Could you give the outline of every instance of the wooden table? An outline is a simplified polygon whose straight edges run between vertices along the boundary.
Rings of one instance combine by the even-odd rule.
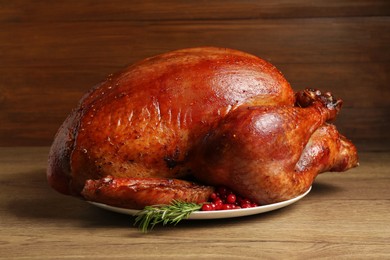
[[[348,259],[390,259],[390,153],[361,153],[361,166],[346,173],[327,173],[318,177],[311,192],[303,199],[288,207],[271,212],[247,217],[221,220],[196,220],[182,222],[177,227],[159,227],[147,234],[143,234],[133,226],[133,219],[128,216],[110,212],[97,208],[83,201],[59,194],[47,186],[45,174],[48,147],[20,147],[18,148],[0,148],[0,259],[32,259],[81,258],[138,259],[142,258],[177,259],[231,259],[311,259],[325,258]]]

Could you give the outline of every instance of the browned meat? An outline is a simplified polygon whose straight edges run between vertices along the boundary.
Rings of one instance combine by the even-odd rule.
[[[49,155],[48,180],[51,186],[60,192],[79,196],[87,182],[83,195],[90,199],[114,203],[117,188],[112,187],[112,192],[105,188],[107,195],[91,196],[95,182],[86,180],[102,180],[109,175],[117,182],[132,182],[131,177],[141,183],[142,178],[153,178],[154,182],[166,183],[166,179],[183,179],[193,175],[205,184],[214,185],[226,185],[237,192],[263,202],[269,203],[294,196],[309,186],[318,172],[329,170],[344,170],[357,165],[356,148],[336,131],[328,122],[335,117],[342,101],[333,101],[331,95],[308,90],[295,95],[288,83],[276,68],[258,57],[230,49],[208,47],[179,50],[146,59],[129,67],[116,75],[111,75],[83,97],[78,106],[69,116],[58,131]],[[154,200],[142,201],[146,197],[137,195],[130,189],[117,195],[122,204],[125,197],[134,202],[127,207],[158,203],[163,193],[150,187],[146,189]],[[180,182],[171,191],[190,188]]]
[[[325,122],[334,119],[341,105],[341,100],[332,101],[332,97],[318,96],[314,94],[307,108],[279,106],[242,107],[230,113],[218,126],[213,129],[194,153],[193,166],[195,177],[200,180],[212,185],[224,185],[233,189],[242,195],[254,199],[257,203],[266,204],[281,201],[295,197],[307,190],[311,185],[318,173],[326,171],[343,171],[357,165],[357,155],[356,150],[352,143],[339,134],[334,126]],[[305,90],[310,95],[316,91]],[[298,98],[298,105],[303,102]]]
[[[214,189],[212,187],[202,186],[191,182],[175,179],[149,178],[113,178],[111,175],[98,180],[88,180],[81,194],[89,201],[96,201],[110,205],[124,208],[141,209],[148,205],[164,204],[168,204],[173,200],[178,200],[186,202],[192,202],[199,203],[206,202]]]

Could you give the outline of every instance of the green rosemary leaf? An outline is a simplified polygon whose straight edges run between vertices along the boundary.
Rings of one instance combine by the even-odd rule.
[[[182,220],[188,218],[192,212],[197,211],[202,208],[202,204],[191,203],[179,201],[174,200],[171,204],[167,205],[161,205],[147,206],[141,211],[137,215],[134,225],[138,225],[139,229],[143,232],[146,233],[154,228],[154,226],[160,223],[164,225],[171,224],[176,225]]]

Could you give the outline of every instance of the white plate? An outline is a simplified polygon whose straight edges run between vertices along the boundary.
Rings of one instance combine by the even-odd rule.
[[[278,209],[287,206],[296,202],[301,199],[309,193],[311,189],[311,186],[306,192],[292,199],[272,204],[250,208],[240,209],[225,210],[211,211],[198,211],[194,212],[190,215],[188,219],[213,219],[230,218],[237,217],[246,216],[263,213]],[[140,210],[129,209],[116,207],[100,203],[92,202],[89,201],[89,203],[101,208],[111,211],[124,214],[135,216]]]

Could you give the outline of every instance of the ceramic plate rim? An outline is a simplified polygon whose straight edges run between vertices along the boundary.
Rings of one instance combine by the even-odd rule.
[[[280,202],[252,208],[240,209],[229,210],[209,211],[198,211],[194,212],[190,215],[188,219],[192,220],[201,219],[214,219],[229,218],[246,216],[258,214],[267,212],[282,208],[294,203],[298,201],[307,195],[311,191],[312,187],[310,186],[304,193],[293,198],[285,201]],[[135,216],[140,210],[122,208],[118,207],[111,206],[106,204],[89,201],[86,201],[93,205],[106,210],[128,215]]]

